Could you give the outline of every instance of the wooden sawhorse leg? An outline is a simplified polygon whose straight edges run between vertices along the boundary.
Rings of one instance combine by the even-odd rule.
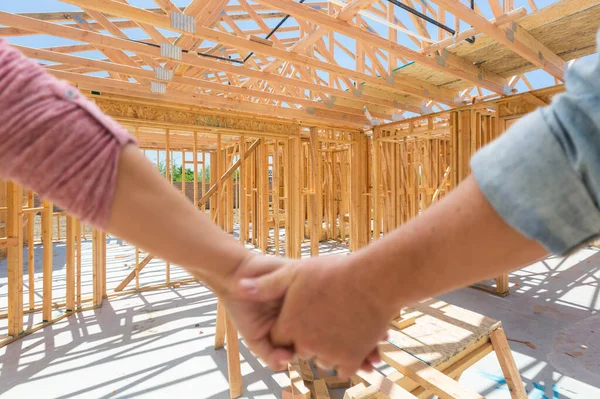
[[[501,327],[490,332],[490,336],[493,348],[499,361],[501,368],[512,398],[515,399],[527,399],[527,395],[518,369],[515,362],[509,345],[503,329]]]
[[[237,331],[227,314],[226,308],[219,299],[217,307],[217,314],[215,340],[215,349],[222,349],[227,344],[228,375],[230,388],[230,399],[239,398],[243,394],[239,344]]]

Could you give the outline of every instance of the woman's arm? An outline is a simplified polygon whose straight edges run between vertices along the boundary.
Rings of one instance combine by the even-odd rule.
[[[41,197],[51,200],[83,220],[125,239],[160,257],[182,266],[220,293],[224,290],[223,281],[234,272],[248,254],[240,243],[222,231],[163,179],[151,164],[135,146],[133,139],[125,129],[105,115],[76,89],[65,82],[58,81],[33,61],[27,59],[4,41],[0,40],[0,150],[0,175],[36,191]]]
[[[226,283],[248,255],[248,251],[236,240],[217,227],[207,216],[196,210],[192,204],[166,181],[135,146],[129,145],[122,150],[119,162],[116,188],[107,229],[108,231],[161,257],[184,267],[194,275],[211,286],[218,295],[224,292]]]

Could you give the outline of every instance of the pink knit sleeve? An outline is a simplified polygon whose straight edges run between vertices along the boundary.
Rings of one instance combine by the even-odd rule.
[[[35,191],[43,198],[51,200],[74,215],[101,228],[105,228],[108,221],[116,183],[118,160],[123,145],[135,142],[126,130],[104,114],[73,87],[54,78],[35,62],[27,59],[5,41],[0,40],[0,175]]]

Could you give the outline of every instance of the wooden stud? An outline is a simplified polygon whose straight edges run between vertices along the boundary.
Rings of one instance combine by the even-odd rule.
[[[71,312],[75,310],[75,264],[76,260],[75,256],[76,236],[75,218],[69,215],[67,218],[66,249],[66,308],[67,312]]]
[[[42,230],[43,252],[43,321],[48,322],[52,320],[52,285],[53,263],[53,246],[52,233],[53,211],[53,204],[47,200],[43,202],[44,209],[42,213]]]
[[[317,128],[310,128],[310,159],[311,181],[311,227],[310,231],[311,243],[311,256],[319,256],[319,244],[321,239],[322,229],[322,200],[321,159],[321,155],[319,152],[319,132]]]
[[[173,176],[171,164],[172,156],[170,142],[170,129],[166,129],[165,134],[165,151],[166,155],[165,168],[165,176],[168,181],[173,185]],[[166,261],[165,270],[166,285],[170,284],[170,278],[171,266],[169,261]]]
[[[29,214],[27,217],[27,232],[28,254],[28,280],[29,302],[29,310],[33,309],[35,306],[35,239],[35,230],[34,226],[35,220],[35,214]],[[34,208],[34,193],[30,190],[28,193],[28,208]]]
[[[8,237],[16,239],[16,245],[8,247],[7,255],[8,293],[8,332],[9,336],[17,336],[23,332],[23,236],[22,219],[23,215],[22,210],[22,188],[13,182],[7,182],[6,186],[7,194],[7,205],[8,211],[6,227],[6,233]]]
[[[520,373],[512,355],[512,353],[502,327],[490,332],[491,342],[498,358],[501,368],[512,398],[515,399],[525,399],[527,396]]]
[[[77,308],[79,311],[82,307],[82,259],[81,233],[82,223],[77,219],[75,229],[77,254],[76,252],[76,300]]]
[[[227,348],[228,372],[230,391],[230,398],[233,399],[242,395],[243,391],[239,346],[238,333],[230,317],[226,313],[226,334]]]
[[[225,343],[227,317],[225,308],[221,301],[218,301],[217,308],[216,326],[215,337],[215,343],[214,345],[215,349],[220,349],[224,347]]]

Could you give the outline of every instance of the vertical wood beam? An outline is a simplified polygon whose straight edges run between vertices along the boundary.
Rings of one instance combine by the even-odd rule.
[[[8,298],[8,335],[12,336],[16,336],[23,332],[23,236],[22,219],[23,215],[22,210],[22,188],[14,182],[9,181],[6,186],[7,190],[7,204],[8,212],[7,216],[6,233],[7,237],[16,240],[16,245],[9,246],[7,250]],[[33,214],[28,217],[32,218]]]
[[[100,236],[100,257],[101,255],[100,262],[101,271],[102,291],[102,299],[108,299],[107,292],[107,275],[106,252],[106,244],[107,236],[106,232],[101,231]]]
[[[243,158],[247,148],[245,136],[244,138],[243,134],[240,138],[240,156],[242,157],[239,171],[238,184],[238,204],[239,208],[238,212],[239,216],[239,235],[241,243],[244,245],[248,238],[247,214],[246,211],[247,206],[246,178],[246,162]]]
[[[168,182],[172,185],[173,179],[171,164],[171,160],[170,137],[170,129],[166,129],[165,134],[165,145],[166,159],[165,164],[166,170],[165,175]],[[166,261],[165,269],[166,277],[165,275],[167,285],[170,284],[170,262]]]
[[[42,212],[42,231],[43,253],[43,321],[46,322],[52,320],[52,285],[53,263],[53,244],[52,240],[53,208],[53,204],[48,201],[44,201],[43,205],[44,209]]]
[[[490,332],[491,341],[501,367],[505,379],[511,395],[512,399],[526,399],[527,395],[517,366],[515,362],[509,345],[503,329],[502,327]]]
[[[77,220],[75,229],[77,253],[76,256],[76,299],[77,309],[80,309],[82,306],[82,292],[81,269],[81,262],[82,258],[81,249],[81,226],[82,224],[80,220]]]
[[[216,195],[213,199],[216,206],[216,214],[219,227],[224,228],[223,217],[223,212],[221,200],[222,190],[222,186],[220,183],[220,179],[222,175],[222,164],[223,160],[222,153],[222,135],[217,133],[217,142],[216,161],[216,165],[211,165],[211,172],[214,167],[216,174],[216,179],[215,184],[217,184],[217,188]]]
[[[35,236],[35,214],[29,213],[27,222],[28,262],[28,276],[29,298],[29,310],[33,310],[35,307]],[[31,208],[35,207],[34,198],[34,193],[31,191],[28,192],[28,207]]]
[[[378,139],[379,139],[381,133],[379,129],[375,129],[373,135],[373,189],[372,193],[373,199],[373,241],[380,239],[381,229],[380,201],[381,181],[381,167],[380,163],[381,155],[381,145]]]
[[[265,255],[267,251],[269,231],[269,226],[268,222],[269,216],[269,189],[268,166],[269,147],[266,140],[261,140],[259,148],[259,186],[258,190],[260,211],[260,221],[259,219],[260,227],[259,234],[260,238],[259,245],[262,251],[263,255]]]
[[[68,215],[66,221],[67,225],[66,227],[67,231],[66,236],[66,308],[67,312],[71,312],[75,310],[75,243],[76,239],[75,234],[75,221],[74,216]]]
[[[214,349],[221,349],[225,346],[226,324],[226,310],[224,304],[219,300],[217,304],[217,309],[216,324]]]
[[[194,176],[193,183],[194,181],[193,195],[193,199],[194,207],[198,210],[198,159],[197,136],[197,132],[193,132],[193,170]]]
[[[230,390],[230,398],[233,399],[242,395],[243,391],[243,387],[241,370],[240,357],[238,333],[229,315],[226,315],[226,336],[227,348],[228,370],[228,374]]]
[[[312,187],[311,216],[311,229],[310,233],[311,243],[311,256],[319,256],[319,245],[321,237],[322,223],[322,195],[321,166],[321,154],[319,153],[320,145],[318,128],[314,127],[310,129],[310,144],[309,148],[310,154],[310,160]]]
[[[272,162],[272,191],[273,199],[272,203],[274,226],[274,238],[275,250],[276,256],[280,256],[279,223],[280,200],[279,169],[279,140],[274,140],[274,146]]]
[[[209,171],[210,175],[209,177],[210,181],[210,185],[211,187],[216,184],[218,184],[219,178],[218,173],[217,175],[218,169],[218,161],[219,157],[218,152],[211,152],[209,158],[210,156],[210,167]],[[218,209],[217,201],[215,196],[213,196],[210,201],[210,216],[212,221],[216,223],[217,219],[217,215]],[[219,195],[218,186],[217,191],[215,195],[217,196]],[[217,141],[220,143],[220,140]]]

